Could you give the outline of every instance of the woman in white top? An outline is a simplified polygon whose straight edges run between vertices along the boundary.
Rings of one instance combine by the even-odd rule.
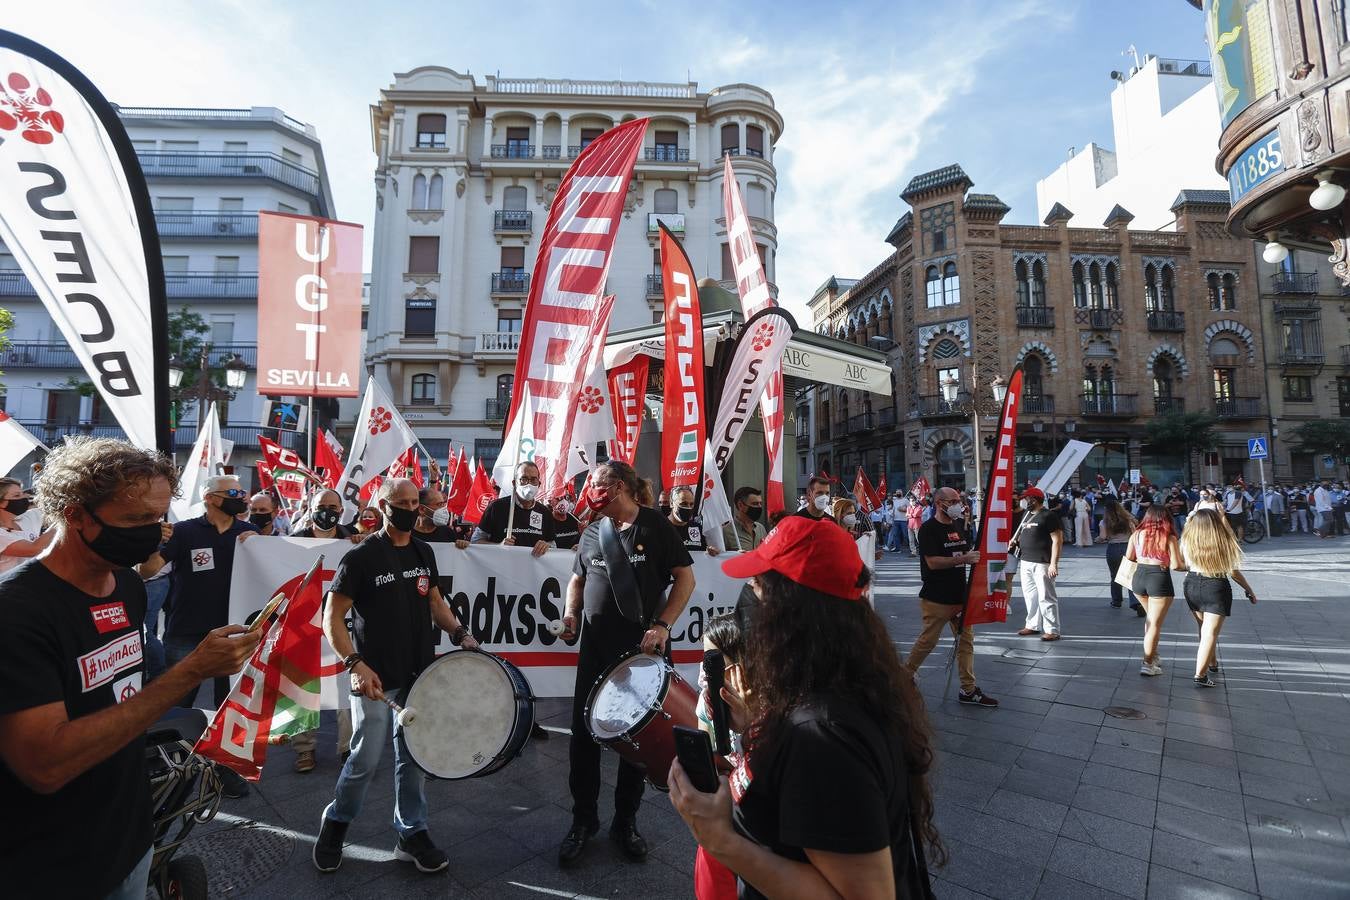
[[[40,554],[50,542],[56,530],[52,529],[40,535],[19,525],[18,518],[29,511],[31,501],[19,481],[9,478],[0,478],[0,575],[16,567],[26,559]]]
[[[1081,547],[1093,547],[1093,540],[1090,517],[1090,505],[1084,493],[1074,491],[1073,507],[1076,521],[1075,528],[1077,535],[1076,546]]]
[[[1223,512],[1223,505],[1209,488],[1203,488],[1200,492],[1200,499],[1187,516],[1188,521],[1194,517],[1197,512],[1206,509],[1214,510],[1222,514]]]

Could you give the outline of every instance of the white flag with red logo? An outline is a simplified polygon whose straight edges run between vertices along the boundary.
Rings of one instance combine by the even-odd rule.
[[[508,491],[514,480],[516,466],[524,462],[539,462],[536,458],[538,442],[531,426],[537,421],[536,408],[529,388],[526,384],[522,389],[523,395],[518,406],[520,412],[505,433],[499,455],[490,472],[491,479]]]
[[[337,488],[344,505],[344,520],[350,521],[356,515],[362,490],[367,483],[393,465],[406,450],[416,444],[416,437],[381,386],[377,378],[371,377],[368,382],[351,449]]]
[[[705,457],[705,469],[711,463],[719,472],[724,470],[761,397],[775,374],[779,374],[780,360],[796,328],[795,320],[784,308],[771,307],[762,310],[747,320],[726,372],[721,378],[721,397],[714,427],[708,436],[713,454],[710,460]]]
[[[541,239],[523,322],[514,382],[519,388],[528,387],[535,404],[535,420],[530,429],[536,440],[533,455],[540,466],[544,498],[562,495],[586,360],[598,325],[602,295],[635,161],[649,122],[642,117],[613,128],[591,142],[565,174],[554,197]],[[512,427],[520,413],[521,393],[516,394],[507,424]]]
[[[42,444],[6,412],[0,409],[0,475],[7,474],[26,457],[35,450],[40,449],[47,452],[47,447]]]
[[[770,293],[764,269],[731,165],[731,154],[724,156],[723,187],[724,212],[735,276],[743,314],[747,320],[762,310],[776,305]],[[783,485],[783,429],[784,425],[783,380],[781,365],[776,362],[759,401],[768,463],[765,499],[766,514],[770,515],[784,508]]]
[[[170,518],[174,521],[182,521],[205,514],[205,505],[202,492],[209,477],[224,473],[224,453],[219,430],[216,404],[212,401],[204,421],[199,424],[198,435],[180,476],[180,492],[178,497],[171,501]]]
[[[610,413],[609,385],[604,364],[604,347],[608,334],[614,301],[614,295],[607,295],[602,301],[598,314],[600,321],[593,333],[591,346],[586,359],[584,380],[577,401],[577,409],[569,442],[571,447],[565,478],[564,494],[576,475],[588,470],[595,464],[595,452],[598,444],[612,441],[616,435],[615,421]]]

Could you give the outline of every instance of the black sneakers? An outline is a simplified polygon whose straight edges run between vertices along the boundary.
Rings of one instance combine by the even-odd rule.
[[[969,692],[963,690],[958,692],[958,699],[959,703],[967,705],[974,705],[986,708],[995,708],[999,706],[998,701],[983,694],[982,690],[978,686]]]
[[[412,862],[421,873],[435,873],[448,868],[448,855],[432,843],[427,830],[420,830],[407,837],[399,836],[394,853],[395,858],[401,861]]]
[[[611,826],[609,834],[610,838],[621,850],[626,857],[633,861],[642,861],[646,859],[649,849],[647,842],[637,830],[635,821],[616,821]]]
[[[336,822],[323,817],[320,832],[314,847],[312,857],[314,864],[319,871],[327,873],[337,870],[341,864],[343,846],[349,823]]]
[[[558,859],[560,867],[567,867],[573,864],[581,855],[590,838],[598,832],[598,825],[574,821],[569,831],[560,845]]]

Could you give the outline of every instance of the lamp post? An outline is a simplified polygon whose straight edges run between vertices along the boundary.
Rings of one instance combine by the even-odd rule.
[[[227,389],[218,388],[211,380],[209,353],[212,345],[206,342],[202,347],[196,363],[197,379],[184,393],[187,398],[195,397],[198,405],[198,430],[203,426],[207,402],[225,402],[233,399],[246,382],[248,367],[238,353],[233,353],[224,364]],[[168,381],[172,389],[179,389],[192,364],[191,360],[186,362],[174,354],[168,362]]]
[[[977,372],[972,371],[972,389],[968,392],[962,388],[957,377],[951,375],[940,384],[944,399],[952,410],[969,413],[971,417],[976,486],[975,493],[977,502],[982,500],[983,479],[982,475],[981,448],[982,443],[980,434],[978,394],[979,380]],[[1002,376],[995,376],[990,385],[995,402],[1001,406],[1008,390]]]

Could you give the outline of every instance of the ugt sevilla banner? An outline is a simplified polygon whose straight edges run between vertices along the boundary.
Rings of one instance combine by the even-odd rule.
[[[264,394],[323,397],[357,397],[361,364],[360,329],[363,254],[361,225],[320,218],[262,211],[259,215],[258,344],[258,391]]]
[[[747,320],[727,370],[722,379],[722,392],[714,430],[710,436],[712,463],[719,472],[725,469],[733,451],[770,379],[778,369],[781,358],[796,328],[795,319],[781,307],[770,307],[761,310]]]
[[[1023,383],[1021,367],[1015,369],[1009,381],[999,420],[998,438],[985,489],[986,504],[982,513],[975,547],[981,555],[980,562],[973,567],[962,618],[966,626],[1006,621],[1011,588],[1011,578],[1007,570],[1008,543],[1011,538],[1015,471],[1014,464],[1016,425]]]
[[[662,427],[662,485],[668,489],[683,485],[697,485],[702,468],[702,457],[707,427],[704,404],[704,367],[701,306],[692,267],[681,245],[662,223],[660,227],[660,249],[665,305],[664,405]]]
[[[536,406],[536,422],[531,430],[537,440],[535,454],[543,482],[542,497],[561,496],[586,356],[598,322],[598,311],[633,167],[649,121],[641,117],[607,131],[583,150],[561,181],[543,231],[523,321],[514,382],[517,388],[508,422],[508,429],[519,409],[520,386],[528,385]]]
[[[171,451],[168,384],[167,311],[158,233],[140,164],[116,112],[95,86],[67,61],[46,48],[10,32],[0,30],[0,239],[13,255],[102,398],[134,445]]]
[[[649,356],[638,355],[628,362],[609,371],[608,376],[611,410],[615,425],[616,435],[609,448],[609,456],[631,464],[635,458],[640,435],[649,366]]]

